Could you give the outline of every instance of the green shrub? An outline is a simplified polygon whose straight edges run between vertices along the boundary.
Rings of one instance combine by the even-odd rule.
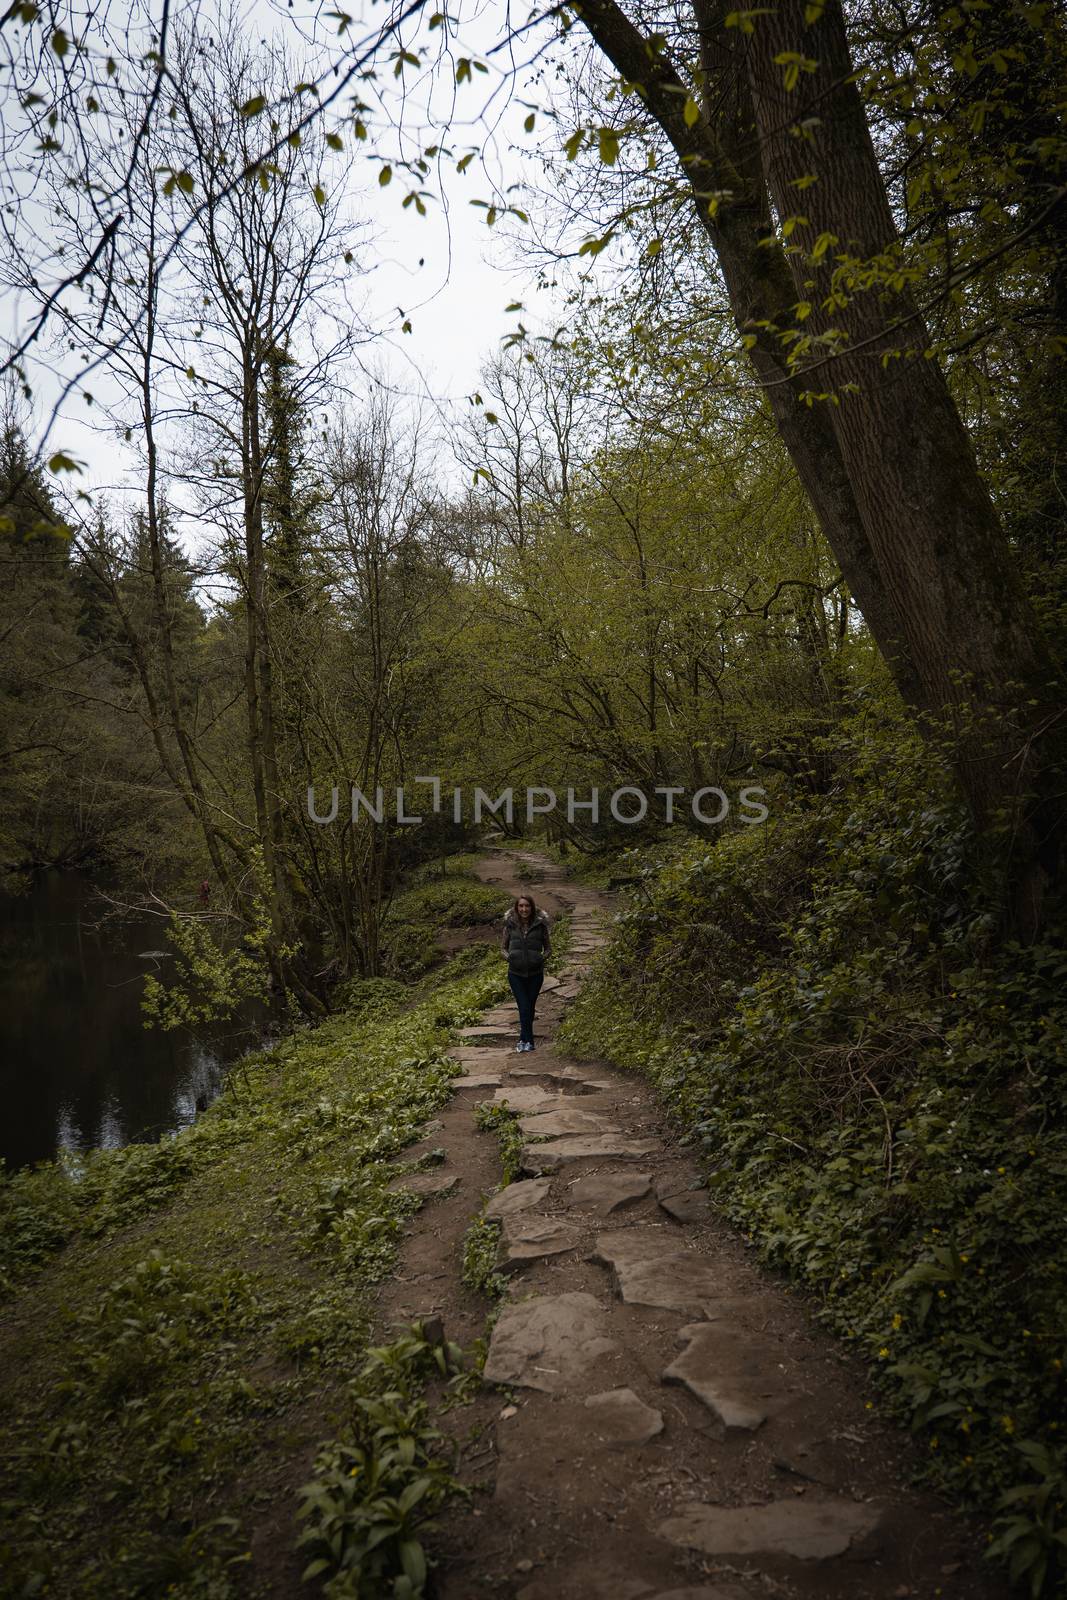
[[[9,1174],[0,1162],[0,1296],[10,1294],[16,1283],[64,1244],[76,1226],[82,1210],[82,1203],[77,1186],[62,1160]]]
[[[131,1144],[120,1150],[93,1152],[87,1159],[83,1179],[88,1214],[87,1225],[90,1233],[101,1233],[144,1216],[168,1202],[192,1173],[194,1165],[193,1146],[181,1138],[169,1137],[156,1144]]]
[[[181,1382],[173,1369],[196,1354],[203,1339],[233,1332],[242,1324],[252,1299],[249,1280],[238,1272],[205,1273],[183,1260],[168,1258],[155,1249],[108,1288],[99,1301],[79,1316],[70,1336],[74,1359],[70,1388],[84,1388],[106,1405],[131,1401],[165,1377],[168,1384]]]
[[[338,987],[333,996],[334,1008],[360,1020],[384,1020],[397,1014],[409,998],[409,992],[404,984],[393,978],[353,978]]]
[[[473,876],[450,875],[438,880],[430,880],[398,896],[390,909],[389,924],[393,921],[454,927],[466,927],[499,919],[507,906],[500,888],[485,884]]]
[[[383,960],[392,978],[405,984],[415,983],[442,959],[437,939],[437,926],[429,922],[392,921],[383,929],[382,942]]]

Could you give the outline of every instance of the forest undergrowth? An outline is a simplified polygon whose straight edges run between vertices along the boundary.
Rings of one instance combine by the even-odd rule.
[[[567,1046],[647,1074],[701,1158],[717,1208],[754,1242],[761,1259],[810,1289],[823,1320],[869,1360],[882,1406],[914,1431],[919,1476],[988,1518],[988,1548],[1033,1595],[1062,1591],[1067,1580],[1067,1451],[1063,1437],[1067,1348],[1067,955],[1062,918],[1052,917],[1041,942],[1027,947],[999,936],[997,870],[977,860],[967,820],[914,739],[891,748],[871,746],[830,792],[783,802],[765,825],[734,832],[715,844],[690,838],[593,865],[630,879],[626,907],[562,1031]]]

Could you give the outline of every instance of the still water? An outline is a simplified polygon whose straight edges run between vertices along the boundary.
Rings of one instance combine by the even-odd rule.
[[[61,1148],[111,1147],[155,1139],[194,1120],[197,1110],[218,1093],[227,1063],[255,1041],[255,1027],[246,1019],[208,1036],[145,1029],[140,1008],[144,973],[169,976],[170,959],[144,954],[163,949],[163,920],[151,917],[98,927],[102,905],[90,880],[82,874],[54,871],[43,874],[25,896],[0,896],[0,1156],[10,1169],[53,1156]]]

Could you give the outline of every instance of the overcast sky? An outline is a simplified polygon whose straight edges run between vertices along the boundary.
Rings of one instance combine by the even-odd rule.
[[[491,199],[537,175],[537,168],[520,153],[534,144],[522,127],[529,105],[543,93],[522,70],[509,78],[503,56],[490,57],[491,73],[477,79],[453,115],[451,69],[416,86],[403,110],[406,124],[427,139],[451,117],[450,139],[458,152],[477,144],[480,154],[462,177],[448,161],[442,170],[444,208],[431,202],[426,217],[400,207],[407,182],[379,187],[374,159],[367,160],[367,149],[390,152],[388,142],[359,147],[344,182],[344,210],[370,226],[372,269],[361,283],[369,321],[381,336],[361,348],[360,359],[385,376],[392,388],[438,411],[446,440],[450,414],[477,386],[479,368],[519,319],[505,310],[511,302],[524,301],[526,326],[555,327],[557,307],[534,294],[534,269],[520,265],[515,247],[485,224],[485,212],[470,205],[471,198]],[[61,446],[87,465],[78,487],[112,488],[141,476],[131,455],[114,436],[90,426],[84,400],[72,394],[48,437],[46,455]],[[486,56],[497,43],[507,10],[503,0],[475,0],[452,53]],[[293,14],[280,13],[266,0],[252,0],[243,23],[251,37],[293,28]],[[35,373],[38,418],[46,414],[58,392],[63,364]],[[11,330],[20,325],[31,307],[9,298],[4,319]],[[365,0],[366,26],[379,24],[381,13]],[[349,379],[356,390],[362,382],[357,366]],[[401,333],[402,312],[411,324],[411,333]],[[97,377],[93,386],[102,397],[106,385]],[[477,113],[490,100],[488,117]],[[525,203],[516,188],[509,198]],[[448,472],[447,447],[440,464]]]

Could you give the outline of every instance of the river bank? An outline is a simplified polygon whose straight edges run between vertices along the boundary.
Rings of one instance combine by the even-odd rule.
[[[234,1020],[209,1029],[147,1030],[141,1008],[145,973],[167,974],[171,958],[164,948],[166,919],[134,914],[104,925],[108,905],[98,880],[88,873],[53,869],[38,874],[24,894],[0,896],[0,1100],[6,1109],[0,1133],[0,1157],[10,1170],[53,1158],[60,1150],[81,1151],[154,1141],[185,1126],[219,1093],[227,1065],[258,1039],[267,1020],[265,1012],[249,1006]]]
[[[110,1597],[176,1594],[218,1598],[248,1590],[249,1527],[262,1524],[264,1504],[295,1540],[296,1492],[343,1399],[345,1383],[365,1356],[372,1320],[374,1287],[389,1270],[416,1197],[395,1182],[401,1172],[434,1165],[433,1115],[448,1097],[456,1068],[446,1055],[455,1030],[503,992],[497,951],[475,943],[415,983],[362,986],[358,1007],[244,1059],[207,1112],[175,1138],[89,1155],[75,1181],[60,1163],[12,1175],[1,1187],[2,1280],[9,1296],[0,1328],[1,1405],[5,1421],[4,1593]]]

